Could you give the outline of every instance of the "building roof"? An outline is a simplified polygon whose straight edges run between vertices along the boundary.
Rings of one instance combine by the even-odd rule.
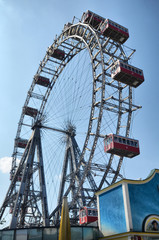
[[[153,169],[147,177],[146,179],[142,180],[135,180],[127,179],[123,179],[105,188],[97,192],[96,193],[97,197],[98,196],[104,193],[117,187],[125,183],[134,184],[143,184],[148,182],[153,178],[156,173],[159,173],[159,169]]]

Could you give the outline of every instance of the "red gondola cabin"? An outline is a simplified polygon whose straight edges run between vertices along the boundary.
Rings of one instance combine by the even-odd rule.
[[[136,88],[137,87],[144,82],[144,78],[143,71],[140,69],[123,62],[119,60],[118,59],[112,67],[111,70],[111,77],[116,80],[118,81],[126,84]]]
[[[102,25],[100,26],[100,30],[103,35],[107,37],[109,37],[113,40],[122,44],[129,38],[129,34],[128,29],[116,23],[109,19],[106,19]]]
[[[13,212],[13,208],[11,206],[9,212],[11,215]]]
[[[132,158],[140,154],[139,145],[139,141],[137,140],[125,137],[114,134],[110,134],[106,136],[104,140],[104,150],[105,152],[117,155],[124,157]]]
[[[36,117],[38,113],[38,110],[34,108],[28,107],[27,106],[23,108],[23,110],[24,114],[32,117]]]
[[[49,56],[50,56],[59,60],[63,60],[65,56],[65,52],[63,50],[56,48],[58,49],[53,49],[53,51],[50,47],[48,51]]]
[[[42,86],[47,87],[50,85],[50,81],[49,78],[43,77],[45,76],[36,75],[34,76],[35,82],[35,83]]]
[[[25,148],[28,142],[28,140],[27,139],[17,138],[19,139],[15,139],[15,146],[21,148]]]
[[[105,18],[102,17],[88,10],[83,14],[83,22],[85,23],[89,23],[93,28],[97,29],[100,23],[105,21]]]
[[[64,31],[66,31],[71,25],[72,27],[72,23],[69,22],[65,24],[64,27]]]
[[[21,182],[22,180],[22,175],[19,175],[17,178],[17,182]]]
[[[88,224],[94,222],[98,220],[98,214],[97,209],[84,207],[80,210],[79,215],[79,219],[80,225],[84,224]]]

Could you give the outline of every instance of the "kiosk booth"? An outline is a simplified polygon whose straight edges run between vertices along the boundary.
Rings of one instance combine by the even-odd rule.
[[[153,170],[148,177],[144,180],[129,180],[125,179],[118,182],[98,192],[97,191],[98,213],[98,217],[99,229],[103,236],[103,237],[99,239],[117,239],[144,240],[159,239],[159,170]]]

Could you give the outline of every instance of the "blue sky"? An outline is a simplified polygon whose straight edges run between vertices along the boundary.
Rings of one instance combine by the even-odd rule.
[[[60,34],[65,23],[72,20],[73,17],[81,18],[83,12],[88,9],[106,18],[109,18],[129,29],[130,37],[126,45],[137,50],[132,59],[132,64],[144,70],[145,82],[140,87],[135,90],[135,101],[137,105],[142,105],[142,109],[135,115],[133,123],[133,134],[140,142],[140,156],[132,159],[128,159],[124,162],[125,174],[126,178],[146,178],[152,168],[159,168],[158,157],[158,150],[159,146],[158,141],[159,132],[158,123],[159,123],[158,96],[159,83],[158,78],[158,62],[159,49],[158,45],[159,33],[159,17],[158,13],[159,9],[159,0],[97,0],[82,0],[78,1],[69,0],[65,1],[49,0],[44,1],[40,0],[22,0],[0,0],[0,62],[1,76],[0,81],[1,85],[0,90],[0,107],[1,111],[0,126],[0,159],[11,156],[19,119],[25,99],[33,78],[38,68],[40,62],[44,57],[47,47],[52,44],[55,36]],[[0,201],[1,203],[9,184],[9,169],[7,159],[0,161],[0,188],[1,192]],[[3,173],[8,167],[7,173]]]

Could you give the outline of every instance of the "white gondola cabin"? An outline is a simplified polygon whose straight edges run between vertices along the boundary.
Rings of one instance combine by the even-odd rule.
[[[100,30],[103,35],[107,37],[109,37],[113,40],[122,44],[129,38],[129,34],[128,29],[122,26],[117,23],[116,23],[109,19],[106,19],[102,25],[100,26]]]
[[[34,76],[35,82],[35,83],[42,86],[47,87],[50,85],[50,81],[49,78],[43,77],[45,76],[36,75]]]
[[[139,145],[139,141],[137,140],[125,137],[114,134],[110,134],[106,136],[104,140],[104,150],[105,152],[113,154],[124,157],[132,158],[140,154]]]
[[[65,56],[65,52],[63,50],[56,48],[58,49],[53,49],[49,48],[48,53],[48,55],[59,60],[63,60]]]
[[[23,108],[23,110],[24,114],[32,117],[36,117],[38,113],[38,110],[34,108],[28,107],[27,106]]]
[[[119,60],[118,59],[112,67],[111,70],[111,77],[116,80],[118,81],[126,84],[136,88],[137,87],[144,82],[144,78],[143,71],[140,69],[123,62]]]
[[[100,23],[105,21],[105,18],[102,17],[88,10],[83,14],[83,15],[82,19],[84,23],[89,23],[93,28],[97,29]]]

